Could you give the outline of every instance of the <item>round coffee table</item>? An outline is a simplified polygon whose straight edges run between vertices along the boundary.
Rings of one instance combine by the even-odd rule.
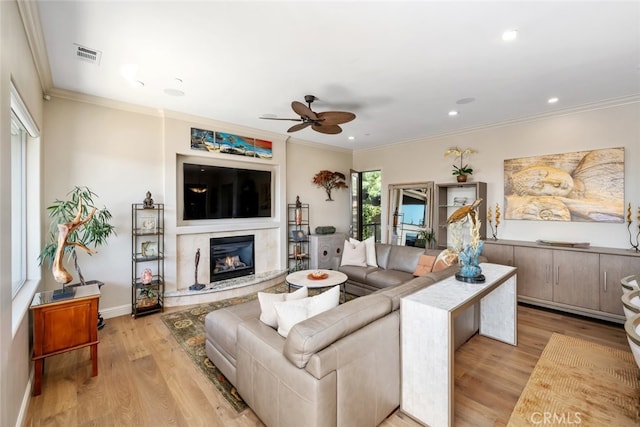
[[[291,273],[286,276],[285,280],[288,286],[288,291],[291,292],[291,287],[298,288],[305,287],[318,289],[332,287],[340,284],[343,297],[343,301],[346,301],[346,289],[345,284],[347,280],[347,275],[341,272],[330,270],[301,270]],[[315,272],[326,273],[327,277],[324,279],[312,279],[307,276]]]

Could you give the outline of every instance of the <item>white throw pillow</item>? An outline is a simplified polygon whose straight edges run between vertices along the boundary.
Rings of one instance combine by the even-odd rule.
[[[340,285],[338,285],[318,295],[297,300],[278,302],[273,303],[277,315],[278,333],[285,338],[288,336],[289,331],[295,324],[328,310],[338,306],[340,295]]]
[[[282,302],[278,302],[274,303],[274,307],[277,314],[277,321],[278,325],[277,330],[278,334],[286,338],[288,335],[290,329],[296,324],[308,318],[308,298],[300,300]]]
[[[375,247],[375,241],[373,235],[363,241],[365,246],[365,254],[366,264],[369,266],[378,267],[377,263],[377,259]],[[350,237],[349,241],[353,246],[361,242],[357,240]]]
[[[275,293],[258,292],[258,298],[261,310],[260,319],[262,322],[274,328],[278,328],[277,315],[274,307],[274,303],[278,302],[302,299],[308,297],[308,290],[305,286],[301,288],[291,293],[281,293],[273,294]]]
[[[324,292],[312,297],[308,298],[309,301],[308,306],[308,317],[312,317],[323,312],[331,309],[339,305],[340,295],[341,290],[339,285],[337,285]]]
[[[366,259],[366,250],[364,242],[358,242],[357,244],[353,244],[349,241],[345,240],[341,262],[341,266],[348,266],[346,265],[366,267],[367,266]]]

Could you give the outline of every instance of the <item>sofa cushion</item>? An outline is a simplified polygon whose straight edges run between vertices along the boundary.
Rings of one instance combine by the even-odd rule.
[[[341,266],[351,265],[352,266],[366,267],[366,248],[364,242],[359,242],[356,244],[354,244],[349,241],[345,240],[344,243],[343,252],[341,262]]]
[[[291,293],[278,293],[258,292],[257,296],[259,301],[261,311],[260,316],[260,320],[264,323],[274,328],[278,327],[277,317],[274,305],[274,303],[278,302],[296,300],[308,297],[308,290],[305,286]]]
[[[389,268],[387,266],[392,245],[388,244],[376,243],[375,248],[376,246],[376,256],[378,268],[379,267],[383,269]]]
[[[407,273],[407,272],[396,270],[377,270],[367,275],[366,279],[366,283],[377,288],[385,288],[398,285],[408,281],[414,278],[412,272]]]
[[[361,297],[319,314],[294,325],[289,332],[283,351],[286,358],[298,368],[304,368],[313,354],[325,348],[341,338],[386,315],[391,312],[391,301],[387,296],[375,294]]]
[[[420,256],[424,254],[424,249],[420,248],[405,246],[397,246],[393,245],[391,248],[388,263],[386,269],[402,271],[408,273],[413,273],[418,263]]]
[[[340,286],[338,285],[320,294],[310,297],[294,300],[274,303],[275,310],[277,314],[278,332],[282,337],[287,337],[290,328],[301,321],[338,306],[340,297]]]
[[[406,296],[416,292],[437,282],[434,277],[430,272],[427,275],[419,277],[415,277],[407,282],[397,286],[379,290],[375,294],[383,295],[391,299],[392,305],[392,310],[398,310],[400,306],[400,299]],[[456,270],[451,268],[448,272],[449,275],[453,275]]]
[[[253,318],[258,318],[260,314],[260,308],[258,300],[253,300],[245,303],[234,305],[210,312],[205,318],[205,327],[206,339],[212,343],[216,349],[230,361],[234,367],[236,363],[236,354],[237,332],[238,325],[244,321]]]
[[[417,277],[425,275],[432,271],[433,266],[435,262],[436,257],[432,255],[421,255],[415,270],[414,269],[413,275]]]
[[[367,267],[345,266],[341,266],[337,269],[341,272],[347,275],[349,279],[358,282],[365,282],[368,274],[379,270],[378,268],[369,266]]]

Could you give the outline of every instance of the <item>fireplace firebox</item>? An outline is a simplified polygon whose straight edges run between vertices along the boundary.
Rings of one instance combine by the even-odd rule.
[[[254,262],[255,252],[254,235],[246,235],[244,236],[237,236],[214,238],[210,238],[210,281],[213,282],[254,274],[255,270]]]

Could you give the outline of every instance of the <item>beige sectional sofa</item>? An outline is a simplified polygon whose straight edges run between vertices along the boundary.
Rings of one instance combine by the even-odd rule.
[[[421,256],[427,254],[437,256],[440,251],[408,246],[404,246],[376,243],[375,248],[377,267],[369,266],[340,265],[340,259],[336,261],[335,265],[339,265],[338,270],[346,274],[348,278],[346,285],[346,291],[351,294],[360,296],[391,287],[404,283],[414,278],[414,272]]]
[[[207,315],[205,320],[207,356],[237,389],[240,395],[263,422],[268,426],[376,426],[400,405],[400,317],[399,312],[400,298],[432,284],[457,272],[457,266],[420,277],[406,276],[404,283],[384,287],[373,293],[357,298],[296,324],[285,339],[276,330],[260,321],[260,306],[257,300],[217,310]],[[477,312],[473,306],[469,311],[456,319],[456,341],[462,343],[477,331]]]

